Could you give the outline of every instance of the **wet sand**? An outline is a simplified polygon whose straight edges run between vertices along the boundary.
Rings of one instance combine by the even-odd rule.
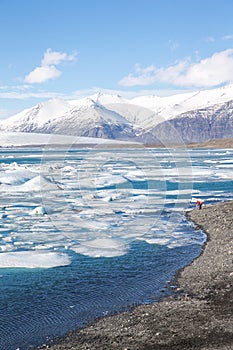
[[[177,273],[176,280],[177,287],[173,296],[169,297],[157,303],[138,306],[130,311],[101,319],[85,328],[71,332],[65,337],[52,345],[44,345],[39,349],[64,350],[156,350],[189,350],[193,349],[204,350],[233,350],[233,201],[230,201],[211,206],[207,206],[200,210],[195,209],[187,213],[188,218],[195,223],[198,228],[202,228],[206,233],[208,238],[204,248],[202,254],[189,265]]]

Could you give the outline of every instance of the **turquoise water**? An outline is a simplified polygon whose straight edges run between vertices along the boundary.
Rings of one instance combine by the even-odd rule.
[[[166,284],[171,280],[178,269],[188,264],[200,253],[206,236],[200,231],[195,230],[185,217],[185,211],[194,207],[197,198],[202,198],[205,204],[232,198],[233,164],[233,152],[229,150],[169,150],[165,149],[141,150],[52,150],[2,149],[0,155],[0,194],[1,198],[0,257],[0,348],[6,350],[22,349],[26,350],[33,346],[39,345],[76,327],[81,326],[97,317],[124,310],[133,305],[155,301],[173,291],[166,288]]]

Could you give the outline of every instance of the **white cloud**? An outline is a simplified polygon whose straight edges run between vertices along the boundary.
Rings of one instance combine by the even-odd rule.
[[[132,73],[120,80],[118,84],[124,86],[146,86],[159,83],[171,84],[175,86],[190,87],[210,87],[233,82],[233,49],[229,49],[214,54],[210,57],[203,59],[193,63],[190,58],[185,59],[175,64],[165,68],[158,68],[152,65],[144,68],[137,64],[134,69],[134,73]]]
[[[35,69],[26,76],[25,81],[26,82],[30,84],[37,83],[42,83],[48,80],[58,78],[61,74],[61,72],[53,65],[49,66],[43,66],[35,68]]]
[[[50,92],[46,91],[42,92],[24,91],[19,91],[11,90],[7,89],[10,91],[0,91],[0,99],[5,99],[20,100],[24,100],[33,98],[38,99],[47,99],[60,97],[61,98],[66,98],[66,95],[62,94],[58,94],[57,92]]]
[[[151,85],[156,82],[156,73],[157,69],[156,67],[152,65],[145,68],[141,68],[140,64],[136,64],[134,68],[134,73],[130,73],[130,74],[119,81],[118,84],[122,86],[140,86]]]
[[[51,49],[47,49],[47,50],[44,55],[44,57],[41,64],[42,64],[42,66],[54,65],[58,65],[59,64],[63,61],[72,61],[75,59],[76,55],[68,55],[67,53],[52,51]]]
[[[66,53],[54,51],[50,50],[52,49],[47,49],[41,62],[41,66],[37,67],[32,71],[25,77],[24,82],[31,84],[38,83],[42,83],[52,79],[56,79],[57,78],[63,73],[55,67],[63,62],[69,61],[73,61],[75,59],[76,55],[77,54],[69,55]]]
[[[205,41],[211,43],[215,42],[216,41],[215,37],[211,36],[209,36],[205,38]]]
[[[233,35],[232,34],[230,35],[226,35],[221,38],[224,40],[232,40],[233,39]]]

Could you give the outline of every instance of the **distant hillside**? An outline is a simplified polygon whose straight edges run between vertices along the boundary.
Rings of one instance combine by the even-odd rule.
[[[229,138],[231,139],[215,139],[200,143],[196,143],[190,144],[187,145],[188,148],[218,148],[229,149],[233,148],[233,138]]]

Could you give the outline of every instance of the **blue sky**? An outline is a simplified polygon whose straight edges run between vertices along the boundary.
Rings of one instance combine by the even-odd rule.
[[[0,118],[8,116],[50,98],[57,97],[68,99],[79,98],[100,91],[110,93],[118,93],[126,97],[143,94],[167,95],[180,91],[213,88],[233,82],[233,0],[200,0],[190,1],[184,0],[39,0],[0,0],[1,63],[0,68]]]

